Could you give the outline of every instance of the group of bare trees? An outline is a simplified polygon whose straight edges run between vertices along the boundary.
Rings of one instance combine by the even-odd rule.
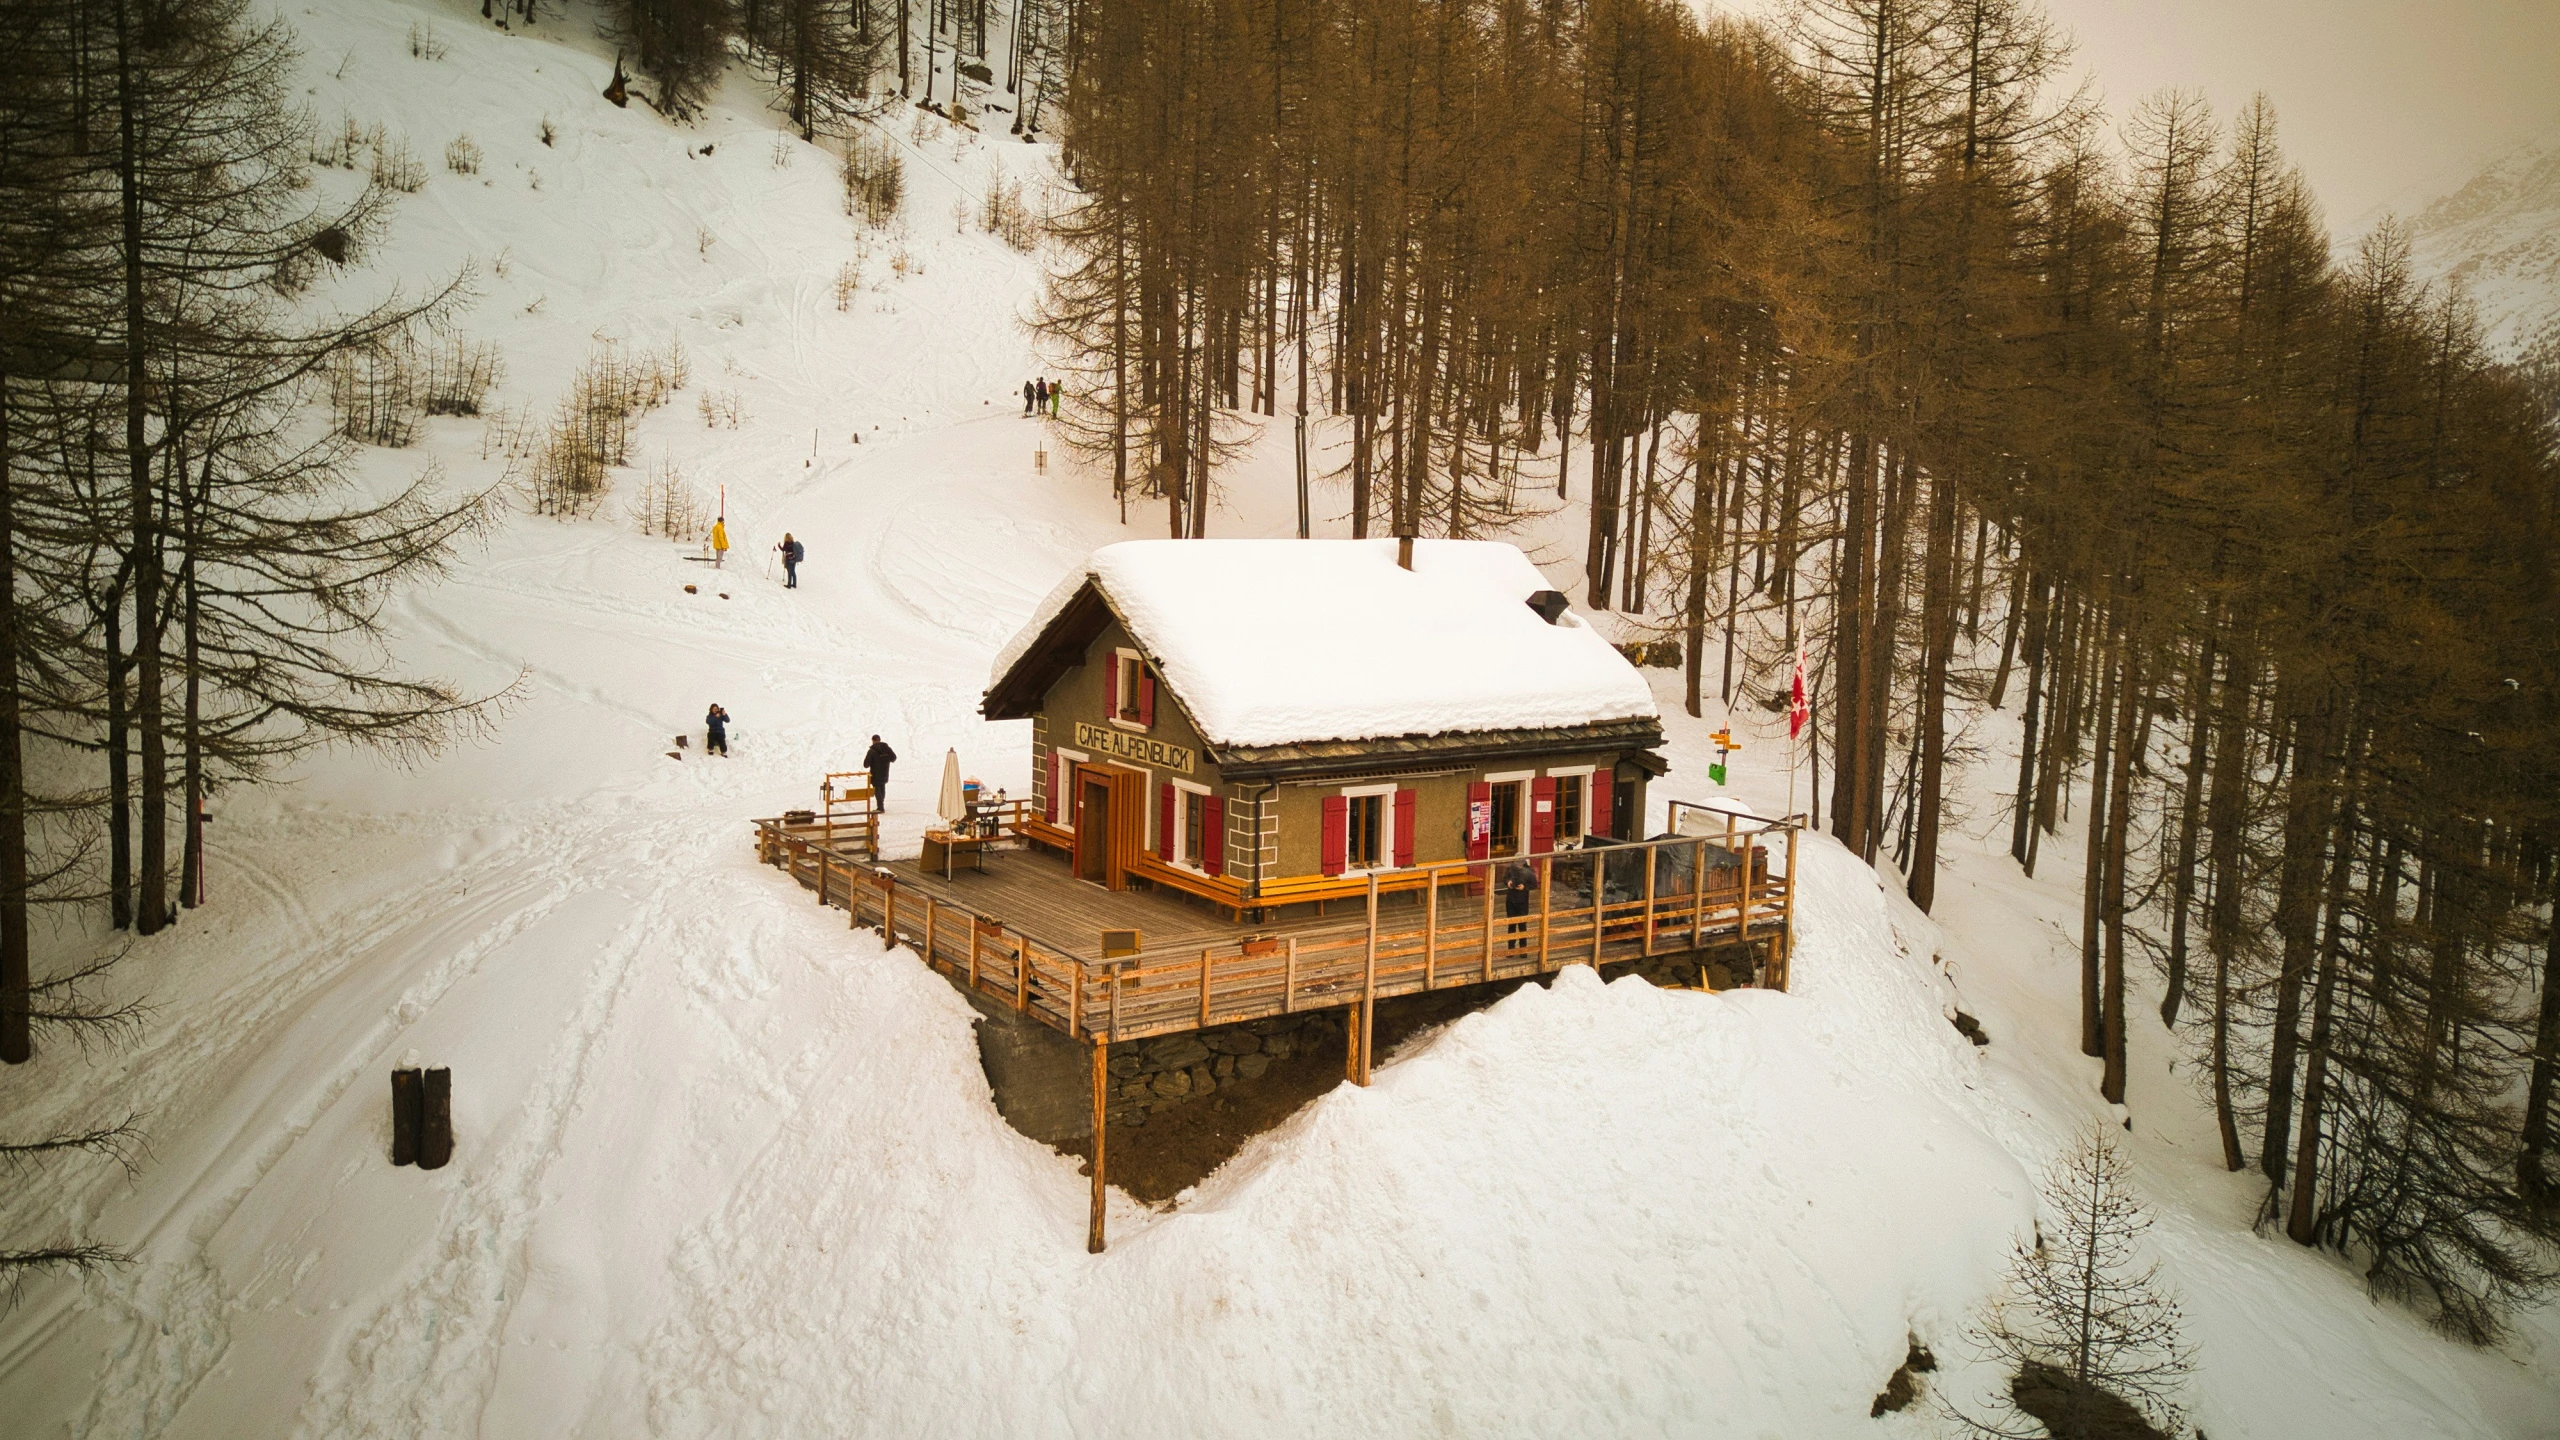
[[[1010,110],[1013,134],[1038,129],[1040,112],[1062,85],[1070,19],[1081,0],[611,0],[608,29],[635,53],[640,70],[654,81],[656,108],[679,121],[693,118],[717,81],[734,40],[773,81],[778,101],[804,140],[845,130],[853,120],[875,115],[886,102],[888,75],[894,71],[897,96],[957,118],[978,107]],[[989,100],[1000,85],[1007,102]]]
[[[2556,461],[2548,397],[2482,354],[2460,299],[2419,283],[2387,226],[2340,264],[2260,101],[2225,125],[2183,93],[2147,100],[2117,127],[2057,84],[2065,48],[2027,0],[1806,0],[1780,28],[1698,21],[1667,0],[1113,0],[1080,6],[1067,94],[1070,197],[1045,324],[1081,358],[1067,423],[1123,496],[1161,497],[1174,536],[1205,534],[1220,461],[1268,416],[1323,414],[1345,437],[1352,531],[1487,534],[1552,486],[1588,506],[1584,600],[1685,640],[1688,697],[1773,705],[1801,640],[1818,674],[1815,807],[1839,839],[1934,903],[1953,777],[1991,711],[2019,717],[2011,848],[2030,872],[2067,819],[2081,825],[2084,1042],[2109,1100],[2125,1096],[2130,988],[2148,965],[2220,1119],[2226,1164],[2265,1171],[2271,1217],[2302,1243],[2334,1246],[2468,1336],[2551,1283],[2560,1218],[2560,946],[2548,910],[2560,887],[2560,588],[2553,583]]]
[[[379,645],[378,608],[389,587],[432,570],[486,513],[486,496],[445,497],[432,477],[388,493],[356,487],[345,466],[352,445],[323,402],[349,359],[392,347],[448,309],[454,292],[345,310],[328,301],[384,220],[381,184],[313,177],[311,119],[296,106],[291,35],[240,0],[29,0],[13,9],[12,43],[0,58],[0,1060],[27,1061],[40,1034],[96,1018],[68,1000],[66,980],[30,977],[31,917],[57,905],[104,903],[116,926],[150,935],[202,900],[206,797],[332,739],[431,746],[476,712],[467,696],[392,671]]]

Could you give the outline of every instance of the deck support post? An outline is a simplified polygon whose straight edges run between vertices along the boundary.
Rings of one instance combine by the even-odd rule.
[[[1107,1060],[1108,1042],[1099,1040],[1091,1046],[1092,1153],[1088,1253],[1099,1254],[1105,1250],[1105,1222],[1107,1203],[1105,1156],[1108,1075]]]
[[[818,853],[818,859],[816,875],[816,892],[817,902],[823,909],[828,903],[828,884],[830,872],[829,852],[821,848]]]
[[[1365,1087],[1370,1083],[1376,971],[1379,891],[1377,874],[1373,871],[1368,878],[1367,907],[1367,931],[1362,999],[1358,1008],[1357,1083]]]
[[[925,962],[930,970],[937,968],[935,944],[939,901],[928,893],[926,904],[923,945]],[[976,968],[973,954],[969,974],[970,987],[974,990],[976,981]]]
[[[1692,841],[1693,863],[1693,915],[1691,949],[1694,953],[1703,946],[1706,870],[1703,838]]]
[[[1605,865],[1596,857],[1591,861],[1590,872],[1593,932],[1590,963],[1597,976],[1601,969],[1605,934]]]
[[[1496,888],[1492,866],[1487,864],[1484,868],[1482,925],[1483,943],[1480,976],[1482,982],[1489,983],[1494,977],[1495,932],[1494,921]]]
[[[1791,825],[1787,831],[1787,884],[1783,912],[1783,921],[1778,941],[1778,956],[1772,968],[1777,974],[1772,988],[1787,990],[1790,980],[1794,926],[1794,900],[1798,892],[1796,884],[1798,827]]]
[[[1284,973],[1283,1014],[1294,1013],[1295,988],[1297,977],[1297,937],[1291,936],[1286,939],[1286,955]]]
[[[1425,976],[1425,991],[1436,988],[1436,979],[1438,895],[1439,887],[1437,871],[1427,871],[1425,886],[1426,896],[1424,942]]]
[[[1655,952],[1654,934],[1656,914],[1658,845],[1648,845],[1643,851],[1646,870],[1644,892],[1644,928],[1642,938],[1642,954],[1649,959]]]
[[[1552,856],[1542,856],[1539,862],[1539,936],[1537,965],[1538,973],[1543,974],[1549,970],[1549,958],[1551,927],[1552,871]]]
[[[1751,939],[1750,926],[1752,899],[1752,869],[1758,850],[1756,838],[1745,836],[1749,848],[1741,852],[1740,881],[1740,904],[1737,917],[1737,937],[1741,945],[1745,964],[1749,964]]]

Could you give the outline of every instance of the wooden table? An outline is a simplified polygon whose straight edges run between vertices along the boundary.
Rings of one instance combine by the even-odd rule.
[[[986,837],[952,835],[949,831],[928,829],[924,834],[922,851],[918,863],[920,869],[938,870],[947,880],[958,867],[984,871],[984,856],[989,843]]]

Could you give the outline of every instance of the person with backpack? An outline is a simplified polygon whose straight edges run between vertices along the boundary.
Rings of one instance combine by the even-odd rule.
[[[1063,380],[1059,379],[1048,383],[1048,397],[1049,413],[1052,419],[1058,418],[1063,393]]]
[[[870,737],[871,743],[862,759],[863,766],[870,775],[873,807],[876,811],[885,807],[885,790],[891,766],[898,758],[895,753],[876,732]]]
[[[705,755],[718,754],[727,758],[726,726],[730,717],[722,706],[715,702],[710,705],[706,717],[706,738]]]
[[[787,531],[781,542],[775,547],[782,557],[786,575],[786,588],[797,588],[796,568],[805,556],[805,548]]]
[[[1034,381],[1035,405],[1035,411],[1047,409],[1049,397],[1049,387],[1045,378],[1041,378]]]

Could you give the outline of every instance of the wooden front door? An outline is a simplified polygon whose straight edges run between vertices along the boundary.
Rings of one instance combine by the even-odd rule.
[[[1102,776],[1090,771],[1080,770],[1078,776],[1078,800],[1075,817],[1076,835],[1076,871],[1078,878],[1108,886],[1111,882],[1111,785]]]
[[[1113,766],[1080,765],[1076,768],[1073,792],[1076,798],[1075,874],[1079,877],[1118,891],[1128,887],[1127,870],[1145,842],[1146,780],[1141,772]]]

